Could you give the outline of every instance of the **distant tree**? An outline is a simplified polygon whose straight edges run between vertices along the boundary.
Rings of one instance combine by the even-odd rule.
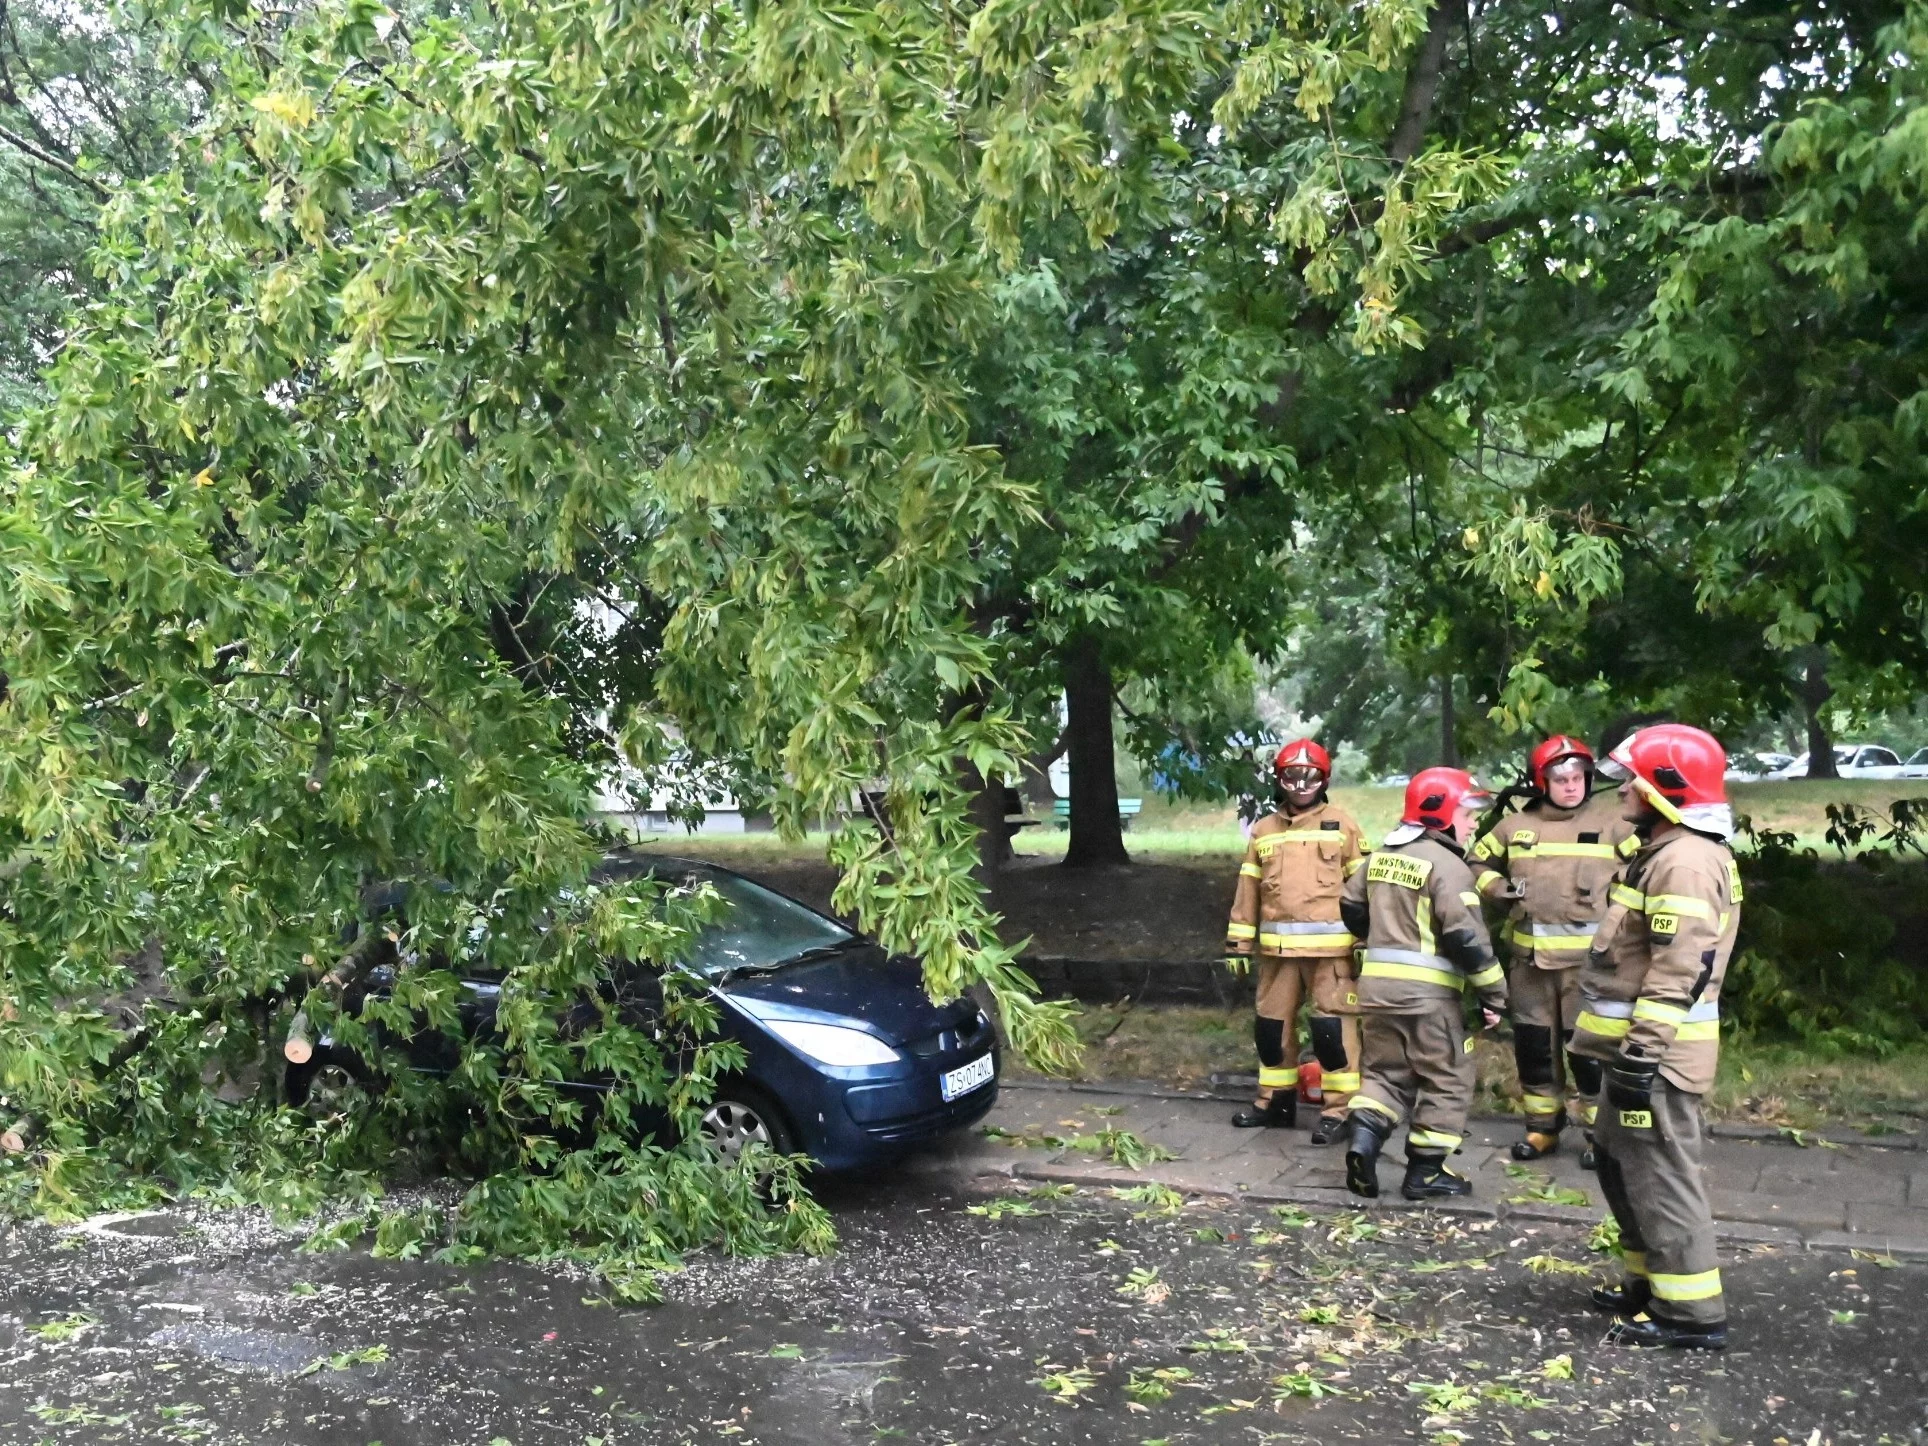
[[[96,291],[86,256],[98,236],[100,206],[123,184],[152,174],[170,163],[173,145],[205,105],[206,94],[193,76],[167,64],[165,27],[152,15],[106,5],[57,3],[53,0],[0,0],[0,285],[7,302],[0,310],[0,419],[10,419],[40,393],[39,376],[61,346],[70,310]]]

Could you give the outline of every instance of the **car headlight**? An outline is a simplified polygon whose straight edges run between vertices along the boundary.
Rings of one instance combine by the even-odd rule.
[[[873,1035],[860,1030],[838,1026],[782,1019],[760,1021],[766,1029],[800,1052],[820,1063],[835,1067],[846,1067],[896,1063],[901,1057],[895,1049]]]

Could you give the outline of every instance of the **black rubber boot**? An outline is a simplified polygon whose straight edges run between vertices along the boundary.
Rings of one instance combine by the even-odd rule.
[[[1230,1123],[1237,1128],[1288,1128],[1296,1125],[1297,1099],[1296,1090],[1282,1088],[1274,1091],[1267,1105],[1263,1107],[1254,1104],[1234,1115]]]
[[[1714,1350],[1724,1350],[1728,1342],[1725,1321],[1709,1325],[1690,1324],[1644,1313],[1617,1319],[1607,1332],[1605,1343],[1633,1347]]]
[[[1346,1161],[1347,1188],[1352,1193],[1363,1198],[1377,1198],[1380,1192],[1377,1176],[1378,1157],[1392,1128],[1391,1123],[1369,1112],[1355,1111],[1350,1115],[1351,1133]]]
[[[1652,1297],[1650,1284],[1643,1278],[1629,1276],[1618,1285],[1596,1286],[1590,1291],[1590,1300],[1595,1309],[1615,1315],[1634,1316],[1647,1309]]]
[[[1409,1152],[1407,1168],[1402,1187],[1402,1196],[1411,1201],[1465,1196],[1471,1193],[1471,1181],[1448,1170],[1443,1153]]]
[[[1349,1116],[1341,1115],[1321,1114],[1309,1137],[1310,1145],[1321,1146],[1331,1144],[1347,1137],[1350,1129]]]

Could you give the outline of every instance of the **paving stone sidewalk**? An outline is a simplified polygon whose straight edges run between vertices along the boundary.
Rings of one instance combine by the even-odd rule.
[[[1308,1144],[1309,1110],[1296,1130],[1234,1130],[1228,1122],[1237,1102],[1148,1088],[1081,1086],[1005,1081],[998,1103],[981,1128],[958,1137],[926,1165],[935,1170],[1100,1184],[1154,1181],[1189,1192],[1237,1195],[1269,1203],[1324,1204],[1350,1209],[1366,1204],[1344,1190],[1343,1144],[1316,1148]],[[1807,1148],[1781,1138],[1711,1138],[1705,1152],[1714,1209],[1722,1237],[1736,1242],[1860,1250],[1928,1261],[1928,1155],[1909,1137],[1887,1144],[1823,1142],[1810,1134]],[[1596,1178],[1579,1167],[1577,1130],[1554,1156],[1508,1173],[1509,1147],[1520,1131],[1517,1119],[1475,1119],[1454,1167],[1475,1183],[1471,1198],[1427,1206],[1492,1217],[1592,1223],[1606,1211]],[[1097,1161],[1094,1136],[1109,1127],[1126,1130],[1175,1156],[1132,1171]],[[1397,1136],[1381,1168],[1383,1197],[1373,1208],[1412,1209],[1397,1194],[1401,1152]],[[1546,1197],[1559,1187],[1584,1193],[1586,1206],[1552,1203]]]

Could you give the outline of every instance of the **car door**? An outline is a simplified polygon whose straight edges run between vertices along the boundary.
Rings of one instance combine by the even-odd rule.
[[[1893,751],[1881,746],[1865,746],[1858,752],[1856,776],[1866,778],[1891,779],[1897,776],[1900,770],[1900,759]]]

